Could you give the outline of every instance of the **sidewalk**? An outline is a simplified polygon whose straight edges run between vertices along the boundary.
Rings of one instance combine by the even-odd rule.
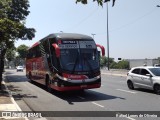
[[[4,112],[10,111],[8,112],[15,111],[22,111],[15,101],[14,100],[11,94],[6,86],[5,82],[4,82],[6,79],[5,75],[3,75],[2,88],[0,91],[0,120],[9,120],[7,119],[12,120],[25,120],[26,118],[11,117],[3,117],[2,114]]]

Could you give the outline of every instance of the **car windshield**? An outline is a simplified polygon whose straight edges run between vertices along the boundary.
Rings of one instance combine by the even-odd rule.
[[[22,66],[18,66],[18,68],[24,68]]]
[[[160,76],[160,68],[149,68],[150,71],[156,76]]]
[[[91,71],[97,69],[98,69],[99,66],[98,53],[96,49],[62,49],[61,52],[60,61],[62,69],[70,71]]]

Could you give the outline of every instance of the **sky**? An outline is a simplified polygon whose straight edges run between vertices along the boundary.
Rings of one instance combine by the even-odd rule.
[[[108,7],[109,41],[109,56],[117,60],[118,58],[127,59],[152,59],[160,57],[160,7],[155,7],[160,4],[160,0],[116,0],[114,8],[112,6],[112,2],[108,2],[109,9]],[[87,6],[80,3],[76,4],[75,1],[77,0],[29,0],[30,4],[30,8],[29,9],[30,13],[27,17],[26,22],[27,27],[35,28],[36,30],[35,38],[31,41],[27,40],[18,40],[15,45],[17,47],[22,44],[29,46],[32,46],[36,42],[48,35],[52,33],[57,33],[61,31],[65,33],[78,33],[88,35],[92,37],[94,33],[94,37],[95,43],[103,45],[106,49],[106,57],[107,55],[107,14],[106,3],[102,7],[92,0],[89,0]]]

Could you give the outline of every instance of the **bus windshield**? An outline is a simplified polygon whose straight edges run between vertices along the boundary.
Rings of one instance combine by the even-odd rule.
[[[73,71],[71,72],[76,71],[74,72],[81,71],[91,71],[99,68],[99,66],[98,53],[96,49],[61,49],[60,62],[62,70],[63,69],[69,71]]]

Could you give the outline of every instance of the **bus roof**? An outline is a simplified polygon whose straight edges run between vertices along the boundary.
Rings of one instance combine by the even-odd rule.
[[[41,42],[45,41],[46,39],[53,38],[61,39],[72,40],[70,39],[79,40],[93,40],[93,38],[87,35],[80,34],[74,33],[52,33],[54,34],[50,34],[42,39],[40,41]],[[39,45],[39,41],[38,42],[37,42],[30,47],[29,49],[30,49],[38,45]]]
[[[84,40],[83,39],[87,40],[85,39],[89,40],[93,40],[93,38],[89,36],[81,34],[73,33],[53,33],[55,34],[51,34],[44,38],[39,41],[41,41],[45,40],[49,38],[53,38],[66,39],[76,39],[74,40],[78,39]]]
[[[38,42],[34,43],[29,49],[28,47],[28,50],[40,44],[38,43],[40,42]]]

